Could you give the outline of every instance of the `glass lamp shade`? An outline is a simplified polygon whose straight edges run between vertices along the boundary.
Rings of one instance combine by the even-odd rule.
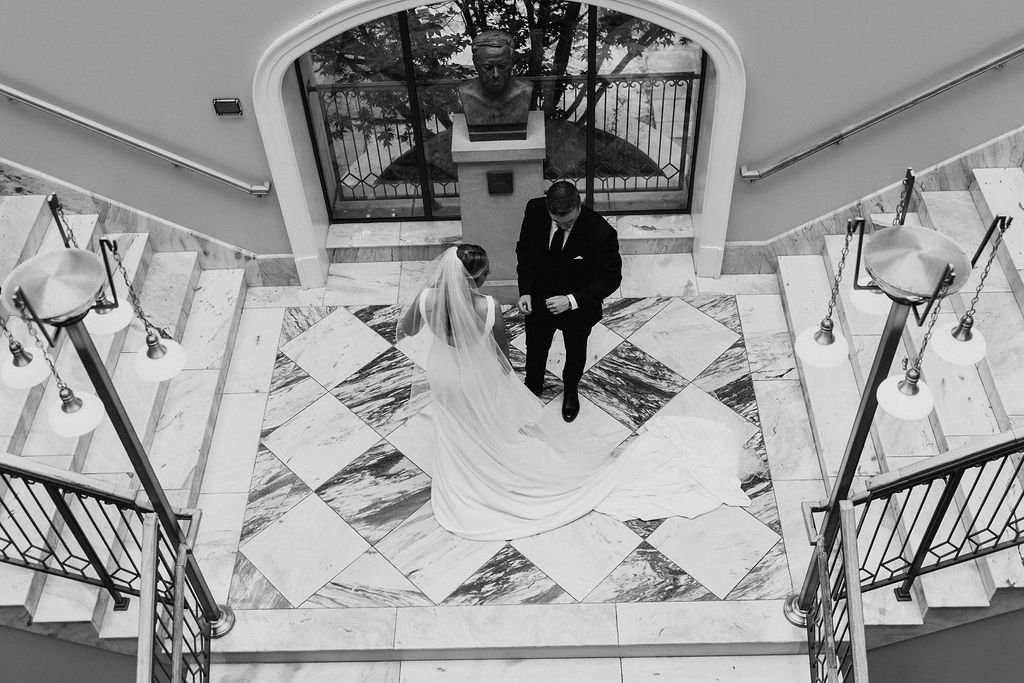
[[[182,346],[173,340],[156,338],[154,334],[147,338],[147,346],[138,351],[135,358],[135,367],[139,377],[147,381],[158,382],[172,378],[183,369],[186,361],[186,355]],[[149,342],[151,338],[156,340],[154,345]]]
[[[843,363],[848,357],[849,347],[845,339],[840,335],[835,335],[829,330],[827,335],[821,326],[815,326],[806,329],[798,335],[795,345],[795,350],[801,361],[810,366],[823,368],[834,367]],[[831,343],[821,343],[821,341],[827,341],[830,336]]]
[[[130,305],[122,301],[116,308],[103,310],[93,309],[84,319],[85,326],[90,333],[97,335],[106,335],[113,334],[123,329],[131,323],[134,313]]]
[[[888,313],[893,302],[885,294],[880,291],[855,289],[851,291],[850,298],[852,305],[863,312],[876,315],[884,315]]]
[[[962,339],[963,334],[957,334],[958,330],[962,329],[960,322],[946,333],[934,335],[931,341],[931,347],[938,356],[947,362],[958,365],[973,365],[983,359],[987,350],[987,344],[981,332],[976,329],[970,328],[966,339]]]
[[[16,365],[14,356],[6,360],[0,370],[0,380],[9,387],[20,389],[29,388],[44,381],[49,375],[49,368],[46,363],[41,352],[30,354],[23,352],[23,357],[30,357],[29,363],[22,365]]]
[[[77,437],[85,434],[95,429],[103,419],[104,409],[102,402],[94,395],[89,393],[71,394],[73,400],[81,401],[79,406],[73,411],[67,412],[64,407],[66,402],[63,397],[61,401],[53,405],[49,412],[49,424],[54,433],[63,437]]]
[[[905,375],[897,374],[888,378],[880,384],[876,392],[876,397],[881,408],[887,413],[899,419],[906,420],[918,420],[928,415],[934,407],[934,400],[932,392],[924,381],[916,380],[916,393],[908,393],[907,380]]]

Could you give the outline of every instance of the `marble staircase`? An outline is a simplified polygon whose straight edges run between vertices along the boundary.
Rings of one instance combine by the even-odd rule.
[[[862,488],[866,478],[902,467],[1024,424],[1024,369],[1020,362],[1024,332],[1022,272],[1024,265],[1020,225],[1013,225],[1008,231],[976,305],[976,326],[989,342],[986,358],[975,366],[956,366],[939,359],[928,346],[922,367],[923,377],[936,395],[936,407],[928,417],[917,421],[900,421],[878,410],[853,488]],[[1024,607],[1024,562],[1017,547],[925,576],[915,584],[912,602],[897,602],[889,588],[868,592],[863,598],[869,648],[882,645]],[[854,240],[837,301],[834,323],[851,346],[850,362],[837,368],[815,369],[798,362],[806,402],[826,487],[834,481],[859,399],[884,325],[885,314],[866,313],[851,304]],[[906,224],[934,229],[959,242],[972,257],[994,214],[1024,215],[1024,171],[1020,168],[977,168],[964,189],[917,192],[915,212],[907,215]],[[780,256],[778,274],[792,336],[817,323],[824,315],[832,280],[840,259],[846,236],[826,236],[821,255]],[[937,321],[935,335],[952,328],[970,306],[988,250],[962,290],[946,300]],[[890,374],[898,374],[903,357],[917,355],[925,331],[910,318]],[[894,214],[871,214],[870,221],[877,228],[891,227]]]
[[[154,251],[146,232],[108,233],[98,215],[67,214],[67,222],[82,247],[96,249],[98,238],[116,239],[128,276],[148,317],[183,345],[189,358],[184,372],[168,381],[153,384],[138,379],[133,368],[135,353],[145,345],[145,328],[139,320],[114,335],[93,335],[93,340],[172,504],[184,508],[196,506],[246,289],[243,269],[201,270],[196,251]],[[133,599],[127,612],[113,612],[108,593],[89,585],[0,564],[0,623],[122,652],[134,652],[138,628],[138,601]],[[107,419],[93,432],[74,440],[55,436],[47,425],[47,411],[57,396],[53,379],[26,391],[0,387],[0,443],[8,453],[138,490],[139,485],[125,451]],[[42,195],[0,196],[0,239],[16,248],[5,250],[0,265],[0,279],[28,257],[64,247]],[[50,352],[63,379],[75,390],[93,391],[74,347],[61,336],[59,346]],[[18,339],[35,352],[21,320],[9,321]],[[122,276],[115,272],[119,296],[128,301]]]

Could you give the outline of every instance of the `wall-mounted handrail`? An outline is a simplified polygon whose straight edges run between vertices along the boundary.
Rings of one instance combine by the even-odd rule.
[[[786,157],[761,170],[749,170],[746,165],[741,165],[739,170],[741,179],[753,182],[763,179],[824,149],[840,143],[847,138],[963,83],[990,70],[1001,67],[1011,60],[1024,54],[1024,45],[1021,45],[917,95],[879,112],[859,122],[847,127],[799,152]]]
[[[8,86],[0,84],[0,94],[14,101],[23,103],[64,120],[73,123],[161,159],[169,162],[175,166],[189,170],[254,196],[261,197],[268,195],[272,184],[268,179],[261,185],[252,185],[122,132]]]

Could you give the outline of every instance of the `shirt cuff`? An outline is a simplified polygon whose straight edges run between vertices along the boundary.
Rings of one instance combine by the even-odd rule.
[[[570,303],[570,310],[575,310],[579,308],[578,304],[577,304],[576,300],[572,294],[568,294],[567,297]]]

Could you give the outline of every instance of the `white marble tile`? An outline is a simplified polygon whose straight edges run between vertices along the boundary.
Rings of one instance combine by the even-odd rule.
[[[345,308],[338,309],[283,345],[280,350],[329,391],[364,365],[389,348],[388,343]]]
[[[396,304],[401,266],[400,262],[373,262],[371,263],[336,263],[330,265],[323,305],[347,305]]]
[[[744,601],[715,601],[648,603],[623,603],[616,605],[620,645],[626,647],[633,645],[663,645],[688,646],[687,650],[702,654],[722,653],[727,648],[742,648],[742,652],[751,652],[758,648],[779,653],[798,653],[806,643],[806,632],[789,624],[783,616],[783,600],[748,600]]]
[[[802,387],[797,380],[753,381],[772,481],[795,479],[816,479],[821,477],[820,467],[807,414]]]
[[[1024,320],[1012,293],[982,293],[979,298],[975,314],[975,328],[985,336],[988,346],[985,359],[1005,410],[1008,414],[1024,414]]]
[[[584,395],[580,396],[580,411],[577,419],[567,424],[561,416],[562,394],[545,404],[539,426],[548,433],[558,434],[567,443],[574,444],[573,451],[584,457],[600,457],[611,452],[629,436],[631,431],[595,404]]]
[[[432,661],[407,661],[402,663],[400,683],[436,683],[476,681],[486,681],[490,683],[535,683],[539,681],[548,681],[600,683],[622,683],[620,664],[617,658],[579,658],[575,659],[436,660]]]
[[[200,494],[197,507],[203,510],[194,552],[215,599],[220,604],[226,604],[233,571],[248,493],[244,491],[233,493]]]
[[[621,296],[628,297],[663,296],[692,296],[698,294],[695,271],[691,254],[664,254],[660,255],[635,255],[623,257]]]
[[[248,287],[244,302],[244,308],[259,308],[266,307],[279,308],[297,306],[317,306],[324,305],[325,288],[317,288],[305,289],[294,286],[272,286],[268,287]]]
[[[236,626],[225,636],[212,642],[213,658],[228,652],[275,652],[292,659],[314,652],[322,653],[360,651],[370,657],[394,656],[396,609],[368,609],[325,610],[321,609],[250,609],[236,610]],[[290,661],[287,666],[301,666]]]
[[[420,260],[418,261],[402,261],[400,271],[400,279],[397,303],[404,305],[410,303],[424,286],[423,279],[431,262],[430,260]]]
[[[766,274],[722,274],[718,278],[696,277],[696,281],[699,294],[704,295],[710,294],[741,295],[779,294],[778,277],[773,273]]]
[[[201,473],[196,470],[202,463],[203,449],[214,426],[211,413],[215,403],[219,370],[187,370],[170,380],[150,453],[150,457],[162,485],[167,489],[188,489]]]
[[[211,682],[216,683],[338,683],[344,681],[363,683],[395,683],[399,680],[401,664],[399,661],[381,661],[377,662],[298,662],[276,663],[249,663],[239,664],[218,662],[211,667]]]
[[[1012,217],[1016,223],[1004,234],[1005,248],[1009,262],[1017,269],[1024,268],[1024,238],[1020,233],[1020,223],[1024,216],[1024,209],[1020,208],[1021,199],[1024,195],[1024,172],[1018,167],[1012,168],[978,168],[973,171],[974,182],[971,188],[976,203],[981,210],[982,216],[989,222],[993,216],[1001,214]]]
[[[204,493],[225,493],[248,492],[259,442],[260,431],[267,399],[267,394],[226,394],[221,397],[217,418],[204,472],[202,488]]]
[[[773,485],[779,517],[781,523],[792,583],[794,587],[801,587],[805,578],[808,565],[814,552],[814,548],[810,543],[804,521],[801,504],[806,501],[823,501],[827,495],[823,484],[820,478],[801,480],[781,480],[773,477]]]
[[[462,228],[461,221],[454,220],[450,221],[402,221],[400,228],[399,245],[445,244],[455,244],[462,240]]]
[[[243,273],[242,269],[204,271],[200,276],[199,285],[194,297],[181,343],[187,355],[185,369],[207,369],[220,368],[229,357],[238,315],[240,311],[239,298],[244,290]]]
[[[399,240],[400,224],[396,222],[375,222],[371,223],[354,223],[338,224],[330,226],[326,244],[327,248],[360,247],[377,247],[396,246]]]
[[[739,654],[730,656],[622,658],[622,683],[639,683],[658,680],[675,681],[679,683],[792,683],[811,682],[807,656],[802,654],[782,655],[763,655]]]
[[[162,252],[153,254],[140,295],[140,304],[148,318],[158,326],[162,327],[177,340],[181,340],[183,331],[181,327],[187,317],[183,309],[190,308],[200,273],[195,252]],[[137,316],[132,322],[124,342],[124,350],[138,350],[145,346],[146,328]]]
[[[224,385],[224,393],[268,392],[270,386],[285,308],[253,308],[243,310],[239,322],[231,357],[235,362],[230,363]]]
[[[617,644],[615,616],[615,607],[611,605],[512,605],[504,606],[413,608],[399,610],[395,638],[395,648],[432,650],[446,648],[471,649],[530,647],[609,647]]]
[[[688,380],[694,379],[724,351],[730,347],[739,337],[736,333],[694,307],[680,300],[674,300],[630,336],[630,342],[677,372]]]
[[[274,454],[309,486],[314,489],[380,440],[379,435],[331,395],[327,393],[265,438],[263,442]]]
[[[681,238],[692,238],[694,234],[691,215],[687,214],[655,214],[647,215],[618,216],[615,222],[615,227],[619,240]]]
[[[640,544],[641,539],[623,523],[600,513],[592,512],[577,520],[552,531],[513,541],[513,546],[577,600],[581,601],[624,559]]]
[[[46,575],[43,589],[32,615],[33,623],[40,624],[56,622],[86,622],[91,621],[100,588],[57,576]]]
[[[599,322],[593,329],[587,341],[587,358],[585,362],[585,371],[591,367],[623,341],[622,337],[610,330]],[[547,371],[560,378],[564,369],[565,359],[565,351],[562,331],[556,331],[549,352],[546,365]],[[522,334],[512,341],[512,345],[526,353],[526,335]]]
[[[364,552],[370,545],[363,539],[328,506],[315,495],[310,495],[243,546],[245,554],[256,568],[294,605],[301,604]]]
[[[376,549],[415,584],[420,590],[436,603],[441,602],[475,571],[503,547],[504,543],[500,541],[481,542],[464,539],[442,529],[434,518],[429,501],[376,545]]]
[[[757,427],[728,407],[696,386],[691,384],[678,394],[657,412],[655,417],[665,416],[700,417],[720,423],[733,434],[733,439],[745,444],[757,430]]]
[[[743,509],[725,506],[693,519],[669,518],[646,540],[720,598],[724,598],[779,540],[780,536]],[[698,547],[701,552],[693,552]]]
[[[430,606],[432,602],[388,561],[375,550],[370,549],[353,562],[304,603],[301,607],[337,608]]]
[[[788,325],[786,319],[781,297],[776,295],[737,295],[736,302],[740,317],[748,360],[753,379],[799,379]]]

